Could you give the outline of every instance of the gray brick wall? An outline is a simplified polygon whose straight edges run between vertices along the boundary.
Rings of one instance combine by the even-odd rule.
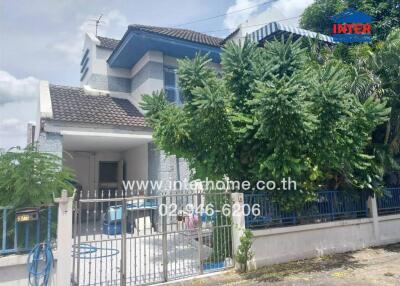
[[[169,186],[170,182],[181,180],[189,180],[189,171],[187,163],[182,159],[176,159],[176,156],[167,156],[164,152],[157,149],[153,143],[148,143],[148,181],[160,181]],[[156,230],[158,230],[159,222],[161,218],[158,212],[153,216],[153,221],[155,225]],[[146,191],[150,195],[160,195],[161,192],[166,192],[166,190],[154,190],[150,189]],[[173,199],[173,203],[181,204],[178,197]],[[173,219],[177,219],[167,215],[167,224]],[[158,199],[158,205],[161,205],[162,201],[161,199]],[[171,200],[167,198],[167,204],[171,202]],[[178,209],[182,209],[182,206],[178,206]],[[185,202],[189,203],[186,198],[185,196]]]
[[[131,89],[131,79],[127,78],[117,77],[113,76],[109,76],[98,74],[92,74],[89,80],[88,79],[88,84],[93,88],[103,90],[107,90],[117,92],[121,92],[130,93]]]
[[[40,132],[38,140],[38,151],[42,152],[51,153],[58,156],[62,158],[63,147],[62,144],[62,135],[58,133],[44,132]]]

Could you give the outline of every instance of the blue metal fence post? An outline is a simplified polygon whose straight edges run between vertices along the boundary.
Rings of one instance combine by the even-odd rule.
[[[40,241],[40,209],[38,213],[38,218],[36,228],[36,243],[37,245]]]
[[[29,224],[27,223],[26,222],[24,227],[25,229],[25,244],[24,248],[27,249],[29,248]]]
[[[6,245],[7,239],[7,210],[5,207],[3,210],[3,225],[2,242],[2,251],[4,252],[6,249],[7,243]]]
[[[334,192],[330,192],[329,195],[330,193],[330,201],[331,211],[331,215],[332,221],[335,220],[335,216],[334,203],[333,201],[334,197]]]
[[[50,242],[51,238],[51,224],[52,214],[52,210],[51,206],[48,207],[47,220],[47,241]]]
[[[15,220],[15,225],[14,230],[15,228],[14,235],[14,250],[17,250],[18,248],[18,225],[16,221]]]

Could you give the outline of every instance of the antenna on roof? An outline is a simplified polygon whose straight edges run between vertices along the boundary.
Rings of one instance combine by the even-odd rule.
[[[103,25],[104,21],[101,21],[101,20],[103,16],[103,14],[99,14],[101,15],[97,18],[91,19],[88,20],[94,22],[95,26],[95,34],[97,38],[98,32],[98,27],[101,26],[102,23]]]

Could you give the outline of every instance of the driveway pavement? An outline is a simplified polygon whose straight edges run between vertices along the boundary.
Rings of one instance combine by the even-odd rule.
[[[383,247],[370,248],[359,251],[316,258],[266,267],[246,274],[239,274],[232,270],[219,274],[200,279],[195,279],[183,285],[210,286],[221,285],[240,286],[244,285],[257,286],[261,285],[282,286],[337,286],[342,285],[379,286],[400,285],[400,243]]]

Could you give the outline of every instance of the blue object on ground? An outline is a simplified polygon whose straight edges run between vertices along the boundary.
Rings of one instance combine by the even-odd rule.
[[[117,235],[122,234],[122,225],[121,221],[117,222],[113,222],[109,223],[105,221],[103,223],[103,234],[112,235]],[[126,230],[128,232],[132,232],[134,227],[131,223],[127,223]]]
[[[144,202],[139,205],[139,208],[148,207],[156,207],[157,205],[157,203],[155,199],[145,199]]]
[[[29,254],[27,263],[28,265],[28,285],[33,286],[47,286],[53,265],[54,259],[50,244],[48,243],[40,243],[33,248]]]
[[[122,227],[121,222],[113,222],[107,223],[109,222],[104,221],[103,226],[103,234],[112,235],[117,235],[122,233]]]
[[[117,221],[121,221],[122,217],[122,206],[112,206],[108,208],[106,216],[106,220],[109,224],[110,223]]]
[[[225,266],[225,262],[223,261],[219,261],[221,262],[208,262],[203,264],[203,270],[206,271],[214,270],[222,268],[226,267]]]

